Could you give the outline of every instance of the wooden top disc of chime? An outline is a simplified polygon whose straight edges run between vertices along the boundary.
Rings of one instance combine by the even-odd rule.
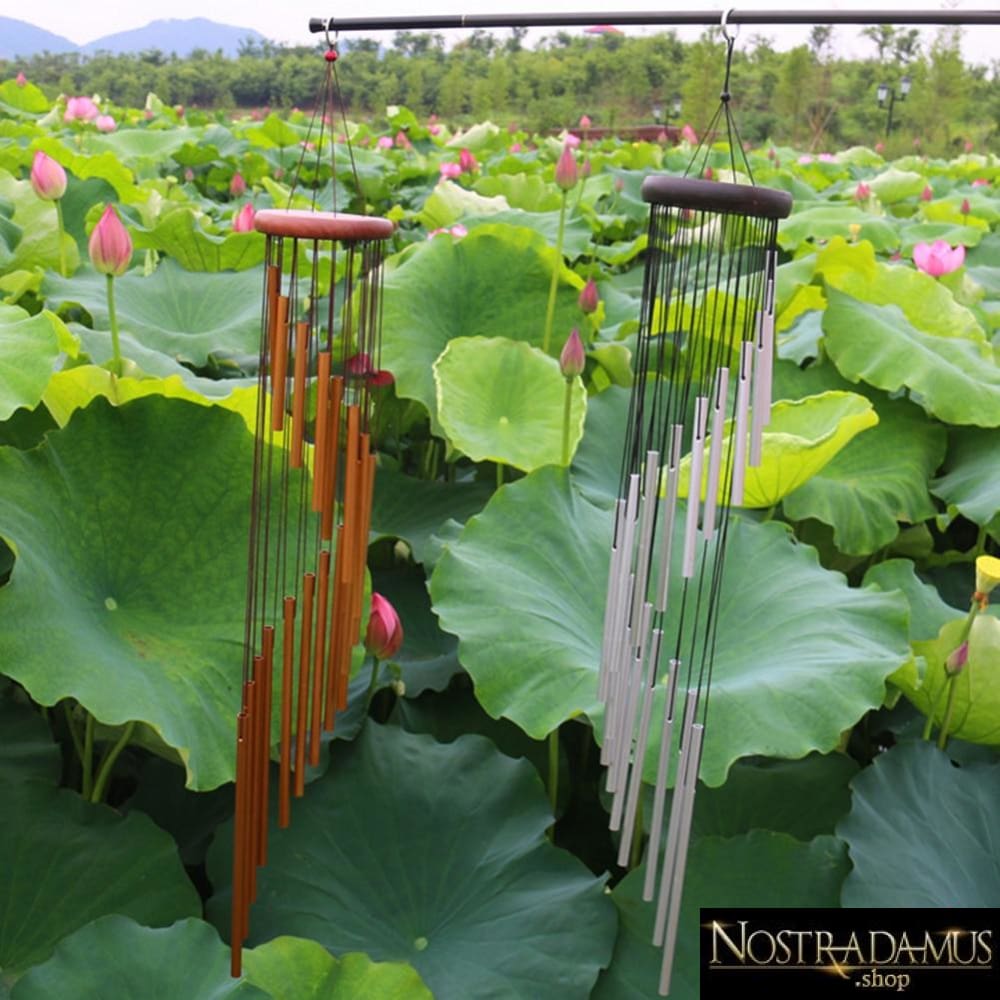
[[[268,235],[306,239],[355,240],[386,239],[395,231],[395,223],[386,218],[324,211],[265,209],[256,213],[254,220],[255,229]]]
[[[657,175],[648,177],[642,182],[641,193],[644,200],[651,203],[689,209],[713,211],[764,218],[780,219],[789,216],[792,204],[792,197],[788,192],[750,185],[670,176]]]

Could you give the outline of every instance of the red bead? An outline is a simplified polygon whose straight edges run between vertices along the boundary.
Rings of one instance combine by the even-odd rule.
[[[331,48],[326,51],[324,57],[327,62],[333,62],[337,60],[338,56],[336,51]]]

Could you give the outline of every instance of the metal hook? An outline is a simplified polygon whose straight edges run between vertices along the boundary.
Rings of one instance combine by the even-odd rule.
[[[730,36],[729,29],[728,19],[734,12],[734,8],[728,8],[723,11],[721,21],[721,30],[724,38],[731,47],[739,33],[739,24],[735,25],[735,32]]]
[[[329,33],[329,21],[324,21],[324,29],[325,40],[329,50],[334,49],[334,42],[331,41]]]

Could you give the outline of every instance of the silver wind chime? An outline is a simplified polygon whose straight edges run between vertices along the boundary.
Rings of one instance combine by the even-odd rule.
[[[746,468],[761,464],[763,430],[770,421],[777,225],[791,210],[790,194],[755,186],[730,109],[729,75],[734,41],[722,23],[727,45],[726,76],[719,109],[704,134],[712,137],[725,121],[733,180],[737,180],[737,150],[750,184],[665,176],[647,177],[641,190],[651,212],[639,336],[611,554],[599,693],[606,710],[602,757],[611,803],[610,828],[620,834],[619,864],[626,866],[635,830],[644,775],[656,777],[645,867],[644,901],[656,903],[653,944],[663,949],[659,995],[669,994],[693,806],[707,720],[730,508],[742,505]],[[698,173],[707,174],[707,146]],[[667,816],[667,789],[672,783],[673,792]],[[690,163],[699,162],[700,145]]]

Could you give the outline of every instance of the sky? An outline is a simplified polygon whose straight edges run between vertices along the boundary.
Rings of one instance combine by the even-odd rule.
[[[324,0],[172,0],[160,7],[148,4],[126,4],[116,0],[29,0],[0,0],[0,15],[23,19],[82,44],[110,33],[140,27],[158,18],[210,17],[214,21],[250,28],[279,43],[310,44],[309,18],[358,15],[360,5]],[[626,11],[709,10],[723,7],[712,0],[690,0],[686,3],[675,0],[364,0],[364,16],[401,16],[417,14],[452,14],[547,13],[621,10]],[[864,9],[868,8],[937,10],[955,7],[962,10],[997,9],[997,4],[988,0],[828,0],[745,0],[732,5],[738,9]],[[967,61],[989,63],[1000,51],[1000,27],[964,28],[963,52]],[[755,27],[742,29],[747,38],[757,33],[771,38],[776,47],[783,50],[806,41],[807,27]],[[856,27],[835,27],[835,46],[846,56],[867,57],[874,54],[874,46],[858,36]],[[681,38],[697,37],[701,28],[677,29]],[[537,39],[557,29],[538,29],[528,40]],[[633,28],[628,31],[638,33],[657,29]],[[933,36],[934,28],[924,32],[928,40]],[[458,37],[463,33],[446,33]]]

